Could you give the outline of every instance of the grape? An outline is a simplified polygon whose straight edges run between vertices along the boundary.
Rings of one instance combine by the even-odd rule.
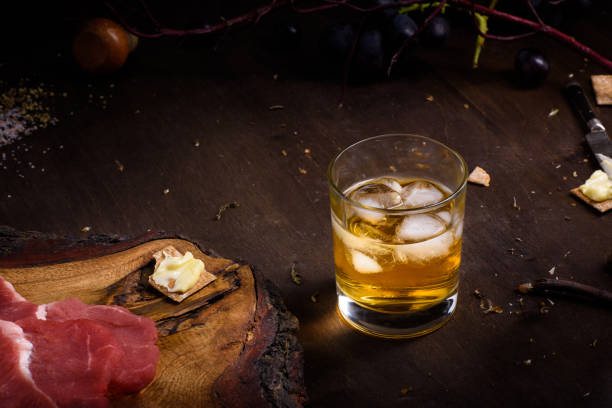
[[[593,6],[593,2],[590,0],[575,0],[573,1],[568,1],[561,3],[559,9],[562,9],[562,13],[569,22],[579,20],[587,15],[589,9]]]
[[[564,23],[565,17],[562,6],[561,5],[544,2],[537,10],[540,16],[547,24],[557,28],[561,28]]]
[[[550,69],[550,64],[544,55],[538,50],[530,48],[523,48],[517,54],[515,60],[515,69],[522,84],[529,86],[535,86],[541,83],[546,77]]]
[[[439,48],[443,46],[448,38],[450,33],[450,25],[447,20],[447,19],[442,16],[435,16],[423,31],[421,38],[424,45],[433,48]]]
[[[279,24],[274,27],[273,37],[271,43],[276,51],[289,52],[297,52],[301,46],[301,35],[302,33],[299,25],[293,22],[289,22],[287,23]]]
[[[407,15],[403,14],[398,14],[394,16],[389,25],[388,31],[388,35],[389,41],[392,47],[396,49],[404,43],[406,39],[411,38],[417,31],[418,27],[414,20]]]
[[[354,61],[357,75],[367,78],[370,78],[379,74],[384,70],[384,58],[383,37],[379,30],[372,29],[363,32],[358,41]]]
[[[398,14],[399,8],[400,7],[388,7],[390,8],[386,8],[379,10],[380,14],[384,16],[386,18],[391,18]],[[379,6],[391,3],[393,3],[397,0],[374,0],[373,3],[373,7]]]
[[[542,2],[542,0],[529,0],[533,7],[537,9],[537,8],[541,6]]]
[[[323,53],[332,65],[344,64],[352,48],[355,35],[355,33],[351,25],[347,24],[335,24],[325,33],[321,40],[320,46]]]

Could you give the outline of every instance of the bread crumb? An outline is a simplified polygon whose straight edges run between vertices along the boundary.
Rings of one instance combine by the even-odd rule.
[[[476,166],[473,171],[469,175],[467,180],[472,183],[482,185],[489,188],[490,182],[490,176],[485,170],[478,166]]]
[[[117,167],[117,169],[121,172],[123,172],[125,170],[125,166],[118,160],[115,159],[115,163]]]

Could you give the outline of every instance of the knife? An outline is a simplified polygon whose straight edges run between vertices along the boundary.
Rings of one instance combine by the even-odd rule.
[[[610,140],[602,123],[596,116],[590,103],[586,96],[582,87],[575,81],[571,81],[565,85],[565,94],[569,101],[586,125],[589,132],[585,137],[589,145],[601,167],[611,180],[612,178],[612,140]]]

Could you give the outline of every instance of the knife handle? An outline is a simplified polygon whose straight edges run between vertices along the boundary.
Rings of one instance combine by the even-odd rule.
[[[591,131],[598,130],[605,130],[596,116],[592,106],[586,96],[583,89],[579,83],[575,81],[571,81],[565,85],[565,94],[571,104],[578,113],[584,122]]]

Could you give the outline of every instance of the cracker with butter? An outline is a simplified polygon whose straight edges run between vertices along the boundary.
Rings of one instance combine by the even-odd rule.
[[[601,170],[596,170],[581,186],[571,190],[571,193],[602,213],[612,209],[612,179],[610,179],[606,173]]]
[[[570,190],[572,194],[600,212],[604,213],[612,209],[612,199],[610,199],[598,202],[591,199],[589,197],[582,193],[579,187]]]
[[[196,259],[188,250],[185,254],[181,254],[174,246],[168,246],[156,252],[152,255],[156,262],[153,274],[149,278],[149,283],[160,292],[174,301],[179,302],[201,289],[216,279],[216,276],[206,271],[203,261]]]

